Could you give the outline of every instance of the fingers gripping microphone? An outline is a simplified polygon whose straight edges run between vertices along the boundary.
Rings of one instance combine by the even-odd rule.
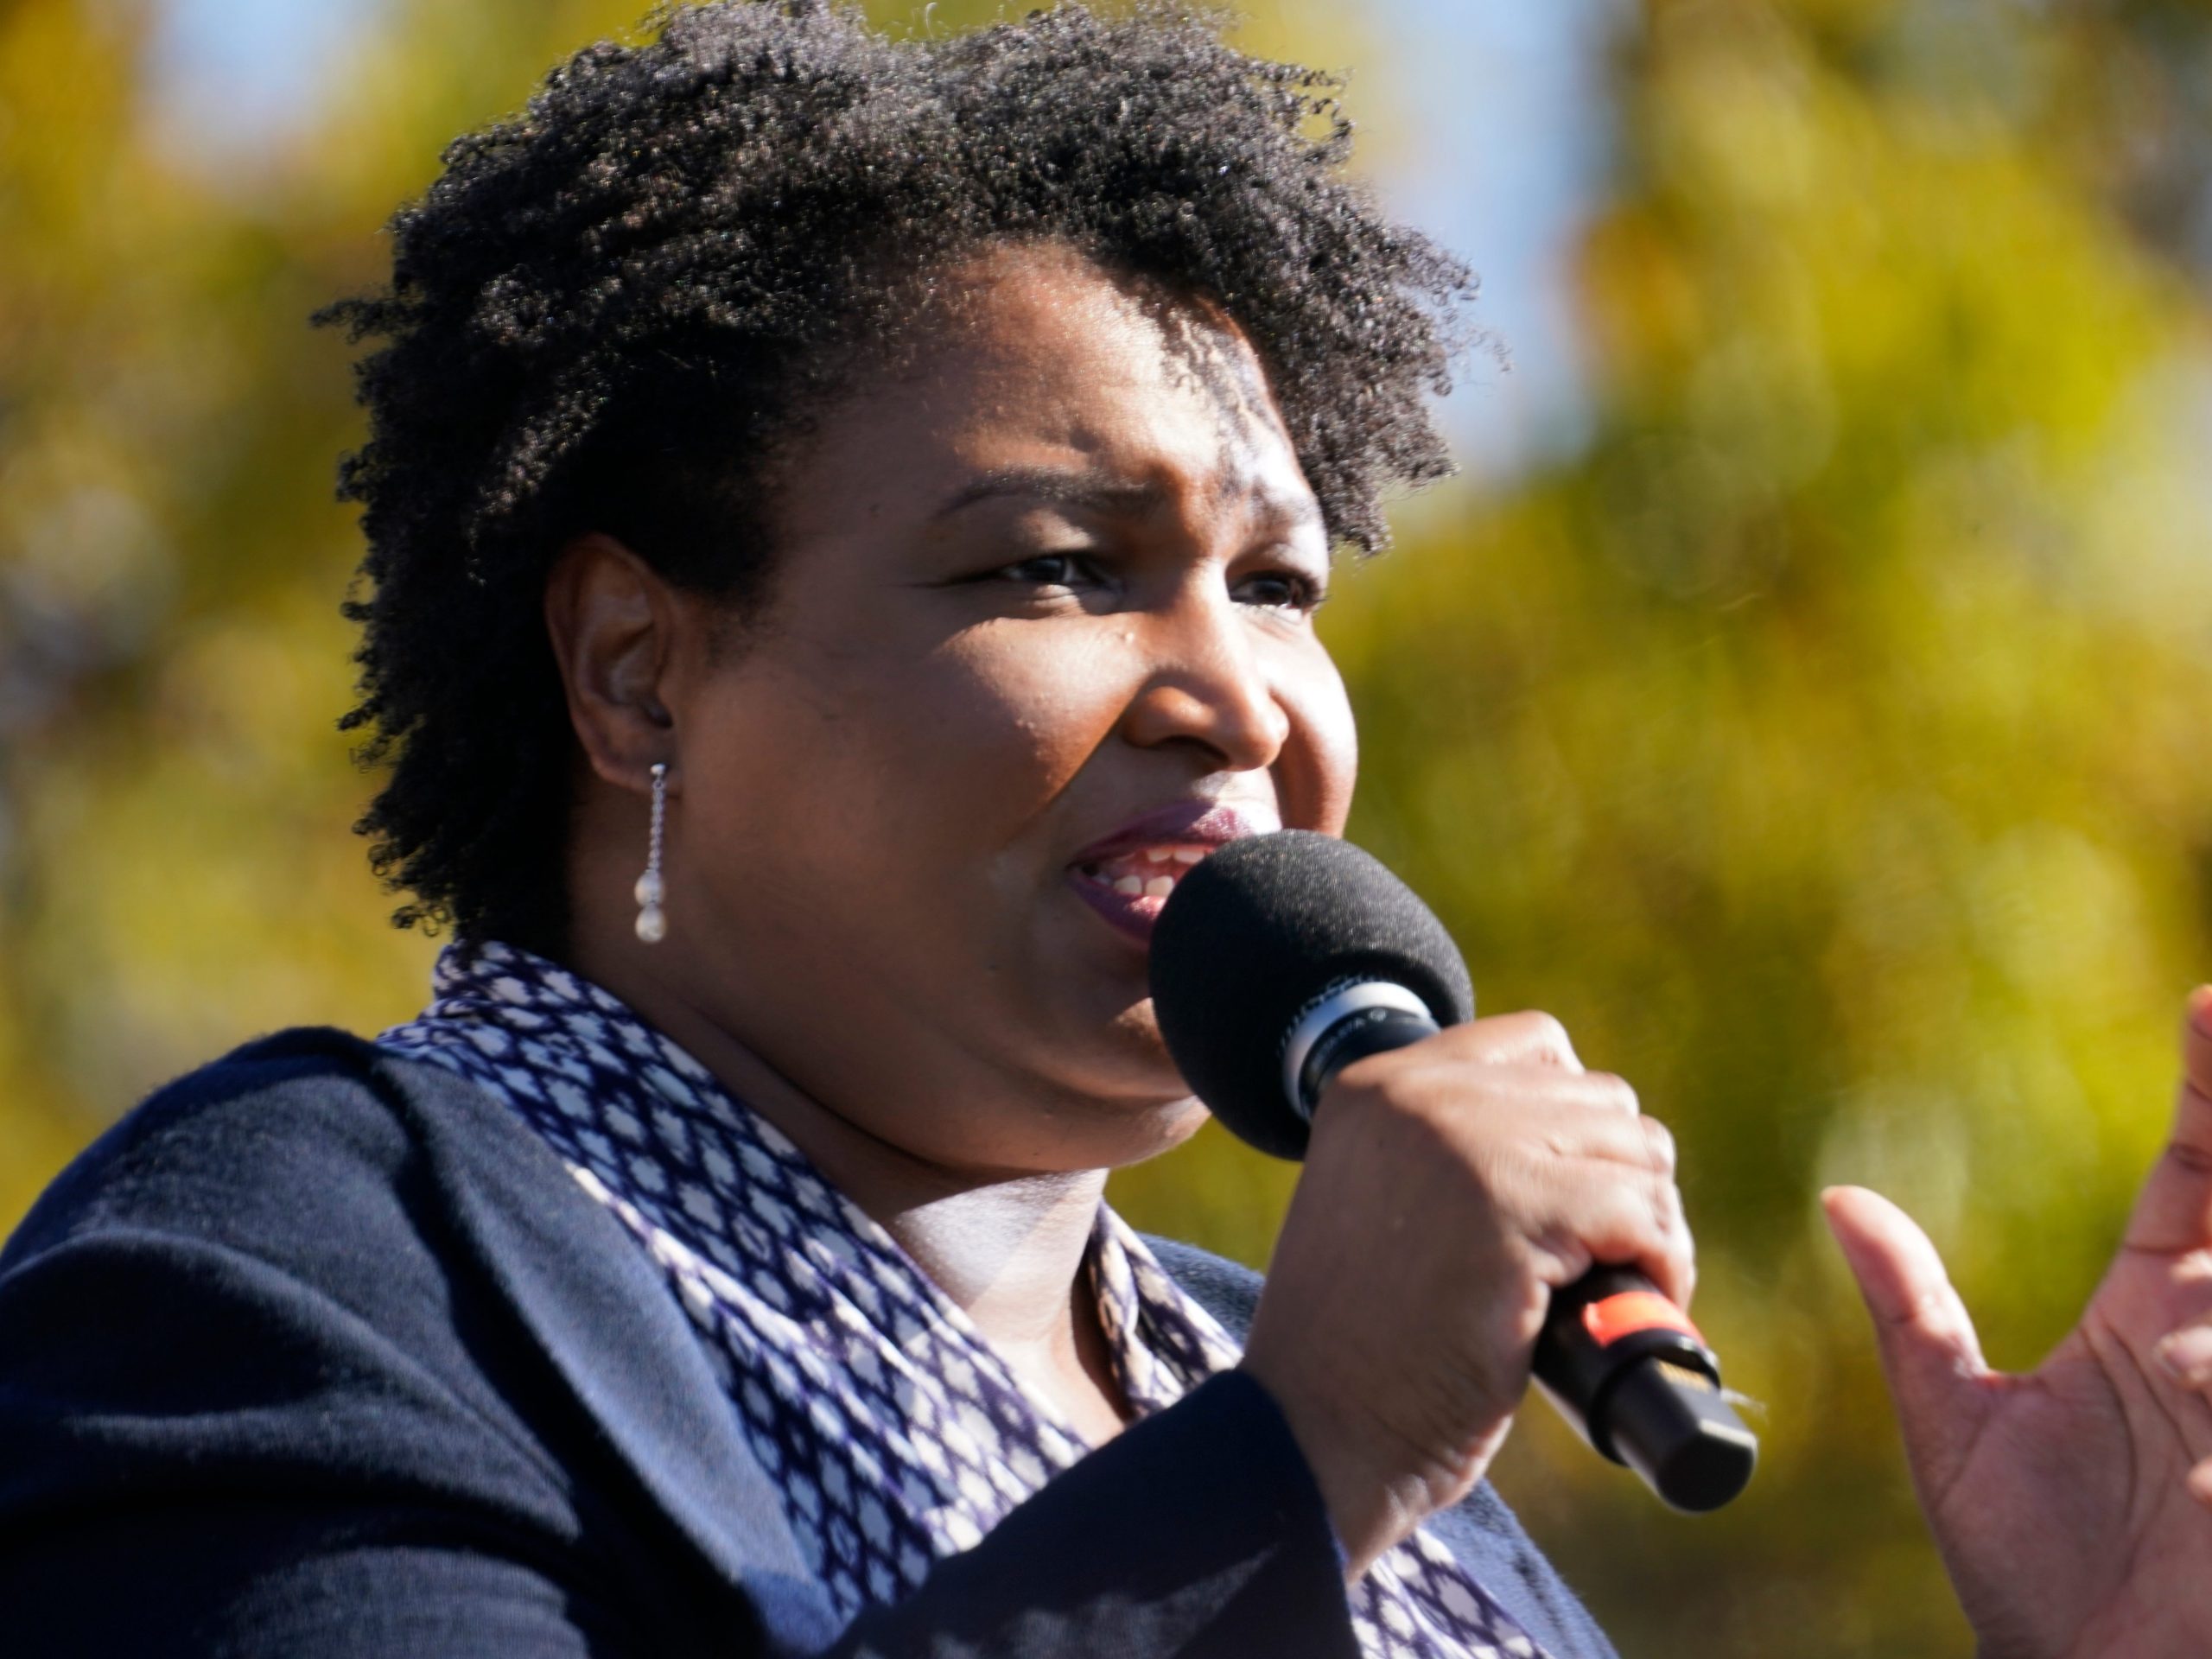
[[[1184,1078],[1227,1128],[1256,1148],[1293,1160],[1304,1157],[1313,1112],[1337,1072],[1365,1055],[1406,1046],[1473,1015],[1473,994],[1460,954],[1439,920],[1401,880],[1359,848],[1319,834],[1289,831],[1238,841],[1211,855],[1182,878],[1157,924],[1150,950],[1151,989],[1162,1035]],[[1534,1357],[1535,1376],[1568,1421],[1602,1455],[1631,1467],[1669,1504],[1688,1512],[1717,1509],[1741,1491],[1756,1464],[1757,1443],[1720,1391],[1718,1361],[1688,1319],[1638,1271],[1602,1265],[1553,1296]]]

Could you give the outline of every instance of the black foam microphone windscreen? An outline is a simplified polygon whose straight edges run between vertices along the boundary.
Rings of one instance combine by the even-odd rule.
[[[1407,886],[1371,855],[1349,842],[1313,832],[1287,831],[1232,842],[1185,874],[1157,924],[1149,949],[1154,1010],[1169,1051],[1194,1091],[1238,1138],[1278,1157],[1303,1158],[1309,1125],[1285,1095],[1282,1046],[1302,1012],[1340,982],[1373,979],[1402,986],[1418,995],[1440,1027],[1471,1020],[1474,995],[1461,954],[1437,918]]]

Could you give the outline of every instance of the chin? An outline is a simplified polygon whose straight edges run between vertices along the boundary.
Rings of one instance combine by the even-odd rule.
[[[1173,1108],[1160,1113],[1161,1141],[1154,1152],[1163,1152],[1182,1144],[1196,1134],[1209,1120],[1211,1113],[1197,1097],[1186,1094]]]
[[[1070,1160],[1071,1166],[1108,1170],[1138,1164],[1178,1147],[1194,1135],[1208,1119],[1207,1109],[1194,1097],[1184,1093],[1170,1101],[1133,1102],[1126,1098],[1099,1102],[1100,1116],[1079,1138],[1082,1143]]]
[[[1205,1119],[1206,1111],[1169,1059],[1147,1000],[1123,1009],[1103,1024],[1086,1021],[1087,1029],[1047,1043],[1040,1055],[1050,1070],[1038,1079],[1058,1102],[1050,1114],[1071,1139],[1084,1141],[1087,1156],[1103,1147],[1113,1155],[1093,1159],[1094,1166],[1136,1161],[1186,1140]]]
[[[1122,1006],[1112,1016],[1108,1046],[1111,1057],[1100,1069],[1111,1073],[1110,1086],[1117,1095],[1147,1096],[1162,1103],[1189,1100],[1189,1090],[1168,1053],[1149,995]]]

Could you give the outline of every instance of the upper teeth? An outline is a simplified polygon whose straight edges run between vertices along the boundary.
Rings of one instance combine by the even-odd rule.
[[[1164,899],[1171,895],[1182,872],[1205,858],[1210,849],[1190,846],[1144,848],[1111,860],[1084,865],[1083,873],[1122,895]],[[1108,861],[1120,866],[1123,873],[1110,878],[1102,866]]]

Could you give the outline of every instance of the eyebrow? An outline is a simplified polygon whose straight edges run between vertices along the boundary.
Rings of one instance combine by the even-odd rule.
[[[1159,505],[1167,493],[1157,483],[1131,483],[1102,473],[1033,467],[995,468],[981,474],[954,493],[931,517],[939,522],[971,505],[989,499],[1011,498],[1035,499],[1096,512],[1132,515]],[[1323,516],[1310,495],[1293,499],[1265,493],[1249,484],[1242,493],[1257,498],[1269,516],[1291,526],[1321,524]]]

